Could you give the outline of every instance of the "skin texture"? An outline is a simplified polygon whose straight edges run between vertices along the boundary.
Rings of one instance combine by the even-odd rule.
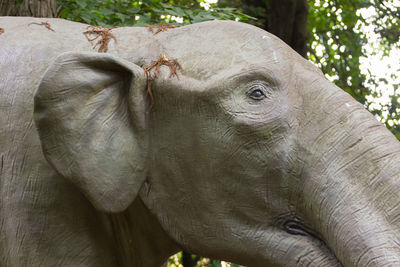
[[[396,266],[400,264],[399,216],[400,144],[376,119],[346,93],[326,80],[312,64],[303,59],[276,37],[250,25],[223,21],[206,22],[169,30],[155,35],[145,28],[119,28],[111,30],[118,42],[110,41],[107,53],[96,53],[83,34],[87,25],[59,20],[48,20],[55,32],[39,26],[31,29],[26,25],[39,19],[0,17],[0,25],[6,32],[0,36],[1,100],[0,164],[0,263],[6,266],[160,266],[171,254],[180,249],[249,266]],[[170,69],[164,65],[152,83],[154,106],[146,94],[146,74],[141,67],[149,65],[161,55],[179,61],[184,71],[180,78],[170,77]]]

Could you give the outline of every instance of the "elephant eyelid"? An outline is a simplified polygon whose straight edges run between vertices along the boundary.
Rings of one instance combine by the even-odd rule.
[[[256,81],[262,82],[268,85],[269,88],[274,89],[280,88],[282,83],[281,81],[273,72],[266,69],[258,69],[256,70],[251,70],[237,74],[233,76],[231,76],[229,80],[234,84],[244,84],[253,83]]]

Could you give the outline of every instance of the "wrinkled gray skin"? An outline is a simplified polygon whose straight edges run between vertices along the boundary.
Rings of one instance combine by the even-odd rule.
[[[96,53],[83,34],[87,25],[60,20],[48,20],[55,32],[49,31],[43,26],[27,24],[41,19],[2,17],[0,26],[6,30],[0,37],[0,266],[159,266],[173,253],[181,249],[250,266],[400,266],[400,144],[378,121],[346,93],[326,80],[312,64],[303,59],[277,38],[253,26],[234,22],[216,21],[190,25],[154,35],[146,28],[119,28],[112,30],[118,41],[110,40],[108,53]],[[185,71],[179,78],[169,76],[169,68],[162,66],[160,75],[152,84],[155,105],[149,110],[149,98],[146,94],[146,75],[142,68],[161,55],[177,59]]]

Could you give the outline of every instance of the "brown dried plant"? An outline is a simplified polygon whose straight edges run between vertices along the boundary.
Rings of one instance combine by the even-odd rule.
[[[0,35],[4,33],[4,28],[0,28]]]
[[[87,31],[83,33],[89,42],[93,45],[93,41],[99,39],[95,45],[92,47],[94,48],[99,45],[98,53],[99,52],[107,52],[108,50],[108,45],[111,39],[114,39],[115,42],[117,42],[115,35],[113,35],[110,31],[115,28],[117,28],[118,27],[106,28],[105,28],[101,26],[89,26],[87,27]],[[92,35],[96,35],[95,37],[91,38],[89,36]]]
[[[164,32],[168,30],[169,29],[176,28],[180,26],[165,24],[160,24],[162,25],[154,26],[143,26],[146,28],[150,30],[154,35],[160,33],[160,32]]]
[[[160,67],[163,65],[167,66],[169,68],[170,72],[169,78],[173,77],[174,75],[179,81],[179,76],[177,72],[178,70],[183,74],[185,73],[184,72],[181,66],[177,60],[178,59],[169,59],[164,55],[160,55],[159,59],[155,61],[152,61],[149,66],[143,67],[144,70],[146,74],[147,80],[147,93],[150,97],[151,101],[150,109],[151,109],[154,103],[154,99],[153,94],[151,88],[152,81],[159,75],[160,71]],[[152,73],[153,70],[153,75]]]
[[[38,23],[36,22],[32,22],[27,25],[29,26],[33,24],[40,25],[40,26],[44,26],[49,30],[55,32],[55,30],[51,28],[51,26],[48,22],[44,22]]]

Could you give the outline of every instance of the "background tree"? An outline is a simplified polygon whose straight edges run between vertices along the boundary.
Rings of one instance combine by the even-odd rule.
[[[230,7],[234,7],[241,10],[244,13],[256,18],[256,20],[250,20],[248,22],[266,30],[267,31],[277,36],[289,45],[301,55],[306,58],[308,49],[309,34],[307,28],[308,5],[309,7],[308,0],[219,0],[219,6]]]
[[[0,16],[24,16],[39,17],[43,17],[52,18],[57,17],[57,0],[0,0]]]

